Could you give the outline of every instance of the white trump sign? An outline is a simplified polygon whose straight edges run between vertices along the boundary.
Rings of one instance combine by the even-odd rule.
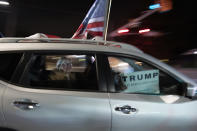
[[[124,92],[131,93],[143,93],[158,94],[160,93],[159,88],[159,70],[149,70],[145,71],[139,71],[125,74],[121,74],[121,80],[123,83],[123,84],[128,88],[124,90]]]

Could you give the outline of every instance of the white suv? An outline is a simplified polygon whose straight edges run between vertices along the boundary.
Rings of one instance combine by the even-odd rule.
[[[195,98],[197,84],[177,71],[156,59],[147,55],[135,47],[115,42],[93,41],[62,39],[40,39],[36,40],[26,39],[9,39],[1,38],[0,43],[0,124],[0,130],[35,131],[108,131],[168,131],[172,130],[183,131],[196,131],[197,127],[196,120],[197,122],[197,102]],[[119,47],[113,47],[114,45]]]

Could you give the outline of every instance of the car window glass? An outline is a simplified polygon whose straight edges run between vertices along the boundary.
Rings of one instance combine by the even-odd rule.
[[[163,94],[174,94],[178,95],[182,94],[182,89],[180,88],[181,82],[180,82],[168,75],[163,72],[157,68],[149,65],[144,62],[129,58],[119,57],[108,57],[108,59],[110,66],[114,83],[116,91],[126,93],[131,93],[152,94],[156,95]]]
[[[11,81],[10,80],[18,64],[21,59],[22,55],[22,53],[6,53],[4,54],[0,54],[0,61],[1,59],[0,66],[0,78],[7,81]]]
[[[24,72],[22,77],[20,81],[21,84],[35,88],[52,89],[72,90],[97,91],[98,89],[97,82],[96,67],[96,63],[95,56],[93,55],[35,55],[29,64],[29,68]]]

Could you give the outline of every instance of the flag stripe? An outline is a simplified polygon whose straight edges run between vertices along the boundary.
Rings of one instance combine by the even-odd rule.
[[[99,17],[97,18],[92,18],[88,21],[88,25],[90,23],[96,22],[99,22],[104,21],[104,17]]]
[[[95,23],[88,24],[87,29],[98,27],[104,27],[104,22],[93,22]]]
[[[104,28],[102,27],[97,27],[95,28],[91,28],[87,30],[90,31],[94,31],[99,32],[103,32]]]
[[[102,36],[103,34],[103,32],[95,32],[91,31],[88,33],[94,36]]]
[[[84,35],[77,35],[72,37],[76,38],[74,39],[82,39]]]

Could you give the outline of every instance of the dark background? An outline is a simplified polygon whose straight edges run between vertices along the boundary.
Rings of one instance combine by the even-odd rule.
[[[86,14],[91,6],[95,0],[80,0],[64,1],[32,0],[10,0],[10,7],[0,6],[0,30],[5,36],[10,37],[25,37],[37,33],[43,33],[47,34],[56,35],[65,38],[70,38],[74,33],[84,18]],[[112,38],[107,38],[110,40],[126,42],[133,45],[137,46],[145,52],[154,56],[161,59],[166,58],[170,58],[175,56],[189,49],[197,48],[196,43],[196,23],[195,5],[194,1],[177,0],[173,0],[173,9],[167,12],[161,13],[158,12],[143,20],[140,26],[145,27],[162,32],[164,35],[156,37],[145,37],[138,35],[131,35]],[[112,0],[112,5],[109,26],[109,33],[112,31],[125,24],[130,20],[140,16],[144,11],[148,10],[148,6],[153,3],[153,0]]]

